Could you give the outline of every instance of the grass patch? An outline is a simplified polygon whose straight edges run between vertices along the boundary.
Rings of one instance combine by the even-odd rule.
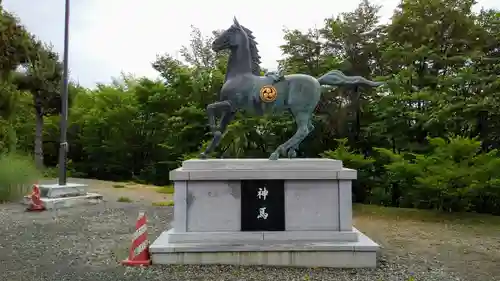
[[[125,188],[125,185],[119,184],[115,184],[111,186],[114,188]]]
[[[11,153],[0,156],[0,202],[7,202],[19,200],[31,190],[33,184],[43,177],[42,173],[35,168],[34,164],[34,160],[30,157],[18,155]]]
[[[172,200],[168,200],[170,201],[164,201],[154,202],[153,201],[152,206],[174,206],[174,201]]]
[[[117,201],[117,202],[121,202],[128,203],[133,202],[132,199],[131,199],[128,197],[122,196],[118,198]]]
[[[408,208],[404,208],[384,207],[375,205],[353,204],[353,210],[355,215],[362,216],[368,216],[392,219],[395,220],[407,220],[442,223],[448,223],[468,225],[477,225],[500,226],[500,216],[495,216],[487,214],[469,213],[450,213],[433,210],[427,210]]]
[[[159,187],[155,190],[159,193],[166,194],[173,194],[174,192],[174,187],[171,185],[167,186]]]

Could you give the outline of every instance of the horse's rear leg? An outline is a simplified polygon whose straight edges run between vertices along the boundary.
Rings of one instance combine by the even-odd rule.
[[[288,152],[290,148],[297,148],[303,140],[307,137],[310,132],[309,130],[309,126],[311,115],[311,113],[305,112],[301,112],[297,113],[293,113],[297,126],[297,130],[295,134],[291,138],[281,145],[270,155],[269,160],[275,160],[279,159],[281,153],[283,155]]]
[[[300,143],[299,143],[294,146],[292,146],[288,149],[287,154],[288,158],[296,158],[297,156],[297,152],[299,148]],[[314,131],[315,128],[310,119],[308,125],[309,134]]]

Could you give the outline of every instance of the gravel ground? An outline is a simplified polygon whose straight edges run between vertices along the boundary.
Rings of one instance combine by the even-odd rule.
[[[314,268],[309,269],[221,266],[154,266],[147,268],[132,268],[120,266],[119,261],[126,258],[135,221],[139,210],[147,210],[150,241],[154,240],[160,232],[166,229],[172,217],[172,207],[153,207],[146,203],[120,203],[111,201],[89,206],[80,206],[70,210],[61,210],[55,219],[53,212],[29,213],[24,211],[24,207],[18,204],[0,205],[0,262],[3,270],[0,270],[0,280],[11,281],[49,280],[57,281],[70,280],[108,281],[127,280],[211,280],[337,280],[368,280],[372,281],[385,280],[409,280],[411,275],[416,280],[468,280],[446,271],[438,262],[423,261],[410,254],[403,256],[387,256],[383,253],[380,259],[380,264],[377,269],[347,270]]]

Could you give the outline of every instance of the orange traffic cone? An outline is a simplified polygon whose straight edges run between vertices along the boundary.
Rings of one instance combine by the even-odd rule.
[[[147,223],[146,216],[144,212],[140,212],[136,224],[136,230],[133,236],[132,244],[129,255],[128,259],[122,261],[122,265],[133,266],[147,266],[151,264],[149,249],[149,244],[147,234]]]
[[[30,196],[31,198],[27,211],[41,211],[45,210],[45,207],[44,207],[40,197],[40,190],[37,184],[34,184],[33,186],[33,190]]]

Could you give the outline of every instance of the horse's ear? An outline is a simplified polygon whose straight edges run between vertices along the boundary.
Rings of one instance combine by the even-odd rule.
[[[234,25],[239,28],[241,28],[241,27],[238,21],[237,20],[235,16],[233,19],[233,21]]]

